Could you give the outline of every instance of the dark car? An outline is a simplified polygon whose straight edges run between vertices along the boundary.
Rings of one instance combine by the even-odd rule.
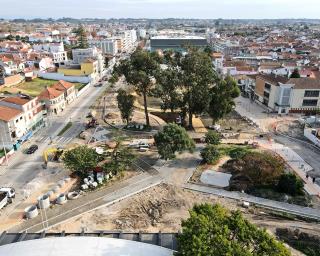
[[[36,151],[38,150],[38,146],[36,145],[31,145],[26,152],[26,154],[32,154]]]

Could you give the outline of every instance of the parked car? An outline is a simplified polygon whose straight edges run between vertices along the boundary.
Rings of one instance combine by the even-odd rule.
[[[0,192],[4,192],[7,193],[8,197],[11,198],[15,198],[15,189],[11,187],[1,187],[0,190]]]
[[[36,145],[31,145],[28,149],[26,153],[28,154],[32,154],[38,150],[38,146]]]
[[[13,188],[7,187],[3,187],[1,188],[0,189],[0,209],[4,208],[7,205],[11,203],[12,203],[12,198],[16,197],[15,196],[15,190]]]

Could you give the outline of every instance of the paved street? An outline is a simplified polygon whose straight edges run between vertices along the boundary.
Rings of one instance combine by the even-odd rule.
[[[15,155],[10,160],[8,166],[0,166],[0,186],[13,186],[16,190],[16,198],[13,204],[8,207],[11,208],[16,204],[22,201],[23,197],[22,191],[26,184],[46,171],[42,167],[43,161],[42,152],[49,147],[50,136],[55,144],[64,145],[71,141],[76,136],[77,136],[84,126],[86,114],[89,112],[89,108],[96,100],[106,87],[96,87],[90,86],[80,97],[76,98],[74,102],[71,103],[64,112],[57,116],[50,118],[48,126],[43,129],[28,142],[24,144],[21,150],[17,151]],[[37,144],[39,148],[33,155],[27,155],[23,153],[24,149],[32,144]],[[56,136],[65,126],[69,121],[73,122],[72,127],[67,130],[62,136]]]

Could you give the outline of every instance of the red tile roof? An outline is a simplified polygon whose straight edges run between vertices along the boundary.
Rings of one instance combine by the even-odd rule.
[[[40,98],[38,99],[54,99],[58,97],[65,92],[61,91],[60,91],[53,88],[47,87],[48,88],[44,89],[38,97]]]
[[[17,116],[21,114],[22,113],[21,111],[17,109],[4,106],[1,106],[0,104],[0,120],[6,121],[7,122],[13,119]]]
[[[74,84],[61,80],[58,81],[58,82],[51,86],[51,88],[53,88],[60,91],[64,91],[69,89],[70,88],[74,86]]]
[[[23,105],[29,102],[31,99],[19,97],[18,96],[16,97],[8,97],[3,99],[2,101],[15,104],[18,105]]]

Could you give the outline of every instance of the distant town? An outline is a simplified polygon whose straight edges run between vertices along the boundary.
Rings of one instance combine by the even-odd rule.
[[[320,19],[236,19],[79,19],[71,18],[49,19],[19,19],[0,19],[0,255],[18,255],[30,245],[36,246],[50,239],[53,247],[54,240],[64,236],[73,241],[74,250],[82,256],[81,243],[74,236],[86,237],[91,250],[97,242],[94,237],[106,237],[106,242],[98,245],[107,252],[114,246],[118,248],[114,255],[256,255],[320,255]],[[61,256],[69,245],[67,240],[61,240]],[[16,248],[18,254],[6,254],[12,246]]]

